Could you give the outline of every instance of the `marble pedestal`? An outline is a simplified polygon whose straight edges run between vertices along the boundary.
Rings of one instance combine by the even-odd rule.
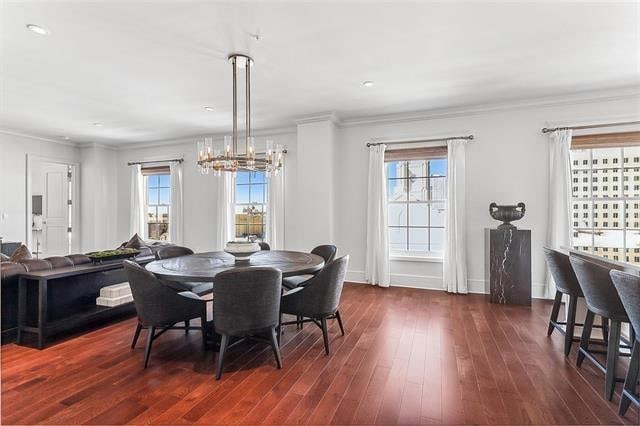
[[[485,271],[489,285],[491,303],[506,304],[531,305],[531,230],[511,229],[485,229],[486,259],[486,266]]]

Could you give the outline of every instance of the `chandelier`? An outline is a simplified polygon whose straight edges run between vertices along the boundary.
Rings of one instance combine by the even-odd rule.
[[[254,62],[252,58],[246,55],[233,53],[227,57],[231,63],[233,71],[233,128],[231,136],[225,136],[223,146],[217,146],[211,137],[207,137],[197,142],[198,158],[197,164],[199,171],[203,174],[211,174],[219,176],[224,172],[234,173],[238,171],[264,171],[269,176],[277,174],[283,168],[283,155],[287,151],[280,145],[274,145],[271,140],[267,140],[265,152],[257,153],[255,147],[255,141],[251,134],[250,82],[251,76],[250,70]],[[245,107],[246,111],[245,122],[244,147],[243,151],[239,151],[238,117],[237,80],[237,68],[245,68]]]

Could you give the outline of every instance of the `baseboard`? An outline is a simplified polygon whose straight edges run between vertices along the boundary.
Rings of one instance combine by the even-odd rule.
[[[443,290],[443,278],[436,276],[429,276],[402,274],[391,274],[390,281],[392,287],[402,287],[445,291]],[[489,284],[483,279],[468,279],[467,284],[469,293],[482,294],[489,294]],[[348,271],[346,280],[350,282],[361,283],[366,283],[364,271]],[[545,287],[544,283],[532,283],[532,297],[538,299],[546,299],[545,292]]]

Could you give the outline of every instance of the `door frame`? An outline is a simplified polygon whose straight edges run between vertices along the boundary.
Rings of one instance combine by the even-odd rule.
[[[32,242],[32,180],[31,173],[33,169],[33,162],[44,162],[71,166],[72,170],[72,201],[71,218],[72,234],[70,251],[73,253],[80,251],[80,230],[79,226],[80,222],[80,203],[79,199],[80,191],[79,184],[80,162],[61,159],[30,154],[26,154],[26,197],[25,204],[26,208],[25,217],[25,241],[27,246],[33,251]]]

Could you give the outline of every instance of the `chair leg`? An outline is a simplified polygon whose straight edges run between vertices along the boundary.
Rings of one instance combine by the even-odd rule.
[[[279,320],[277,328],[277,338],[278,348],[279,346],[281,341],[282,327],[282,321],[283,315],[284,314],[280,313],[279,318]]]
[[[325,317],[321,318],[321,325],[323,336],[325,351],[326,355],[330,354],[329,348],[328,333],[327,326],[327,322]]]
[[[608,342],[609,338],[609,322],[607,318],[601,317],[602,333],[604,342]]]
[[[588,351],[589,342],[591,335],[593,324],[595,314],[587,309],[587,313],[584,322],[583,331],[581,336],[580,345],[580,349],[583,350]],[[576,366],[580,367],[584,359],[585,354],[579,351],[577,357]]]
[[[131,349],[134,349],[135,347],[141,331],[142,330],[142,326],[140,322],[138,322],[131,345]]]
[[[616,383],[616,364],[619,354],[619,349],[621,329],[621,322],[617,320],[611,320],[611,324],[609,332],[609,337],[607,349],[606,371],[605,378],[605,390],[604,395],[607,400],[611,401],[614,391]]]
[[[185,334],[188,334],[189,333],[190,321],[191,320],[186,320],[184,321],[185,325]]]
[[[223,364],[225,352],[228,344],[229,336],[225,334],[224,333],[221,337],[220,347],[218,356],[217,365],[216,376],[216,380],[220,379],[222,374]]]
[[[624,384],[624,390],[622,394],[619,409],[619,415],[624,416],[631,403],[631,399],[625,395],[624,391],[635,394],[635,389],[640,371],[640,344],[636,340],[633,345],[632,354],[629,364],[629,368],[627,374]]]
[[[276,360],[278,368],[280,369],[282,368],[282,364],[280,352],[279,347],[279,342],[276,336],[276,332],[275,328],[273,329],[272,329],[270,334],[271,340],[271,344]]]
[[[302,315],[298,315],[297,318],[298,323],[297,324],[297,329],[298,327],[301,331],[303,329],[304,325],[305,324],[301,321],[303,320],[303,316]]]
[[[548,326],[547,335],[550,336],[555,328],[553,324],[555,322],[557,322],[559,311],[561,305],[563,293],[556,291],[555,297]]]
[[[575,330],[575,325],[576,309],[577,305],[578,297],[574,295],[570,295],[569,298],[567,316],[567,320],[565,336],[564,352],[565,356],[568,356],[570,352],[574,336]]]
[[[206,349],[207,335],[207,329],[206,312],[205,315],[201,317],[201,326],[202,338],[203,350]]]
[[[342,336],[346,335],[345,334],[342,320],[338,309],[335,314],[337,320],[341,331]]]
[[[144,368],[147,368],[149,360],[152,344],[154,338],[155,332],[155,327],[149,327],[148,330],[147,340],[145,348],[144,361]]]

